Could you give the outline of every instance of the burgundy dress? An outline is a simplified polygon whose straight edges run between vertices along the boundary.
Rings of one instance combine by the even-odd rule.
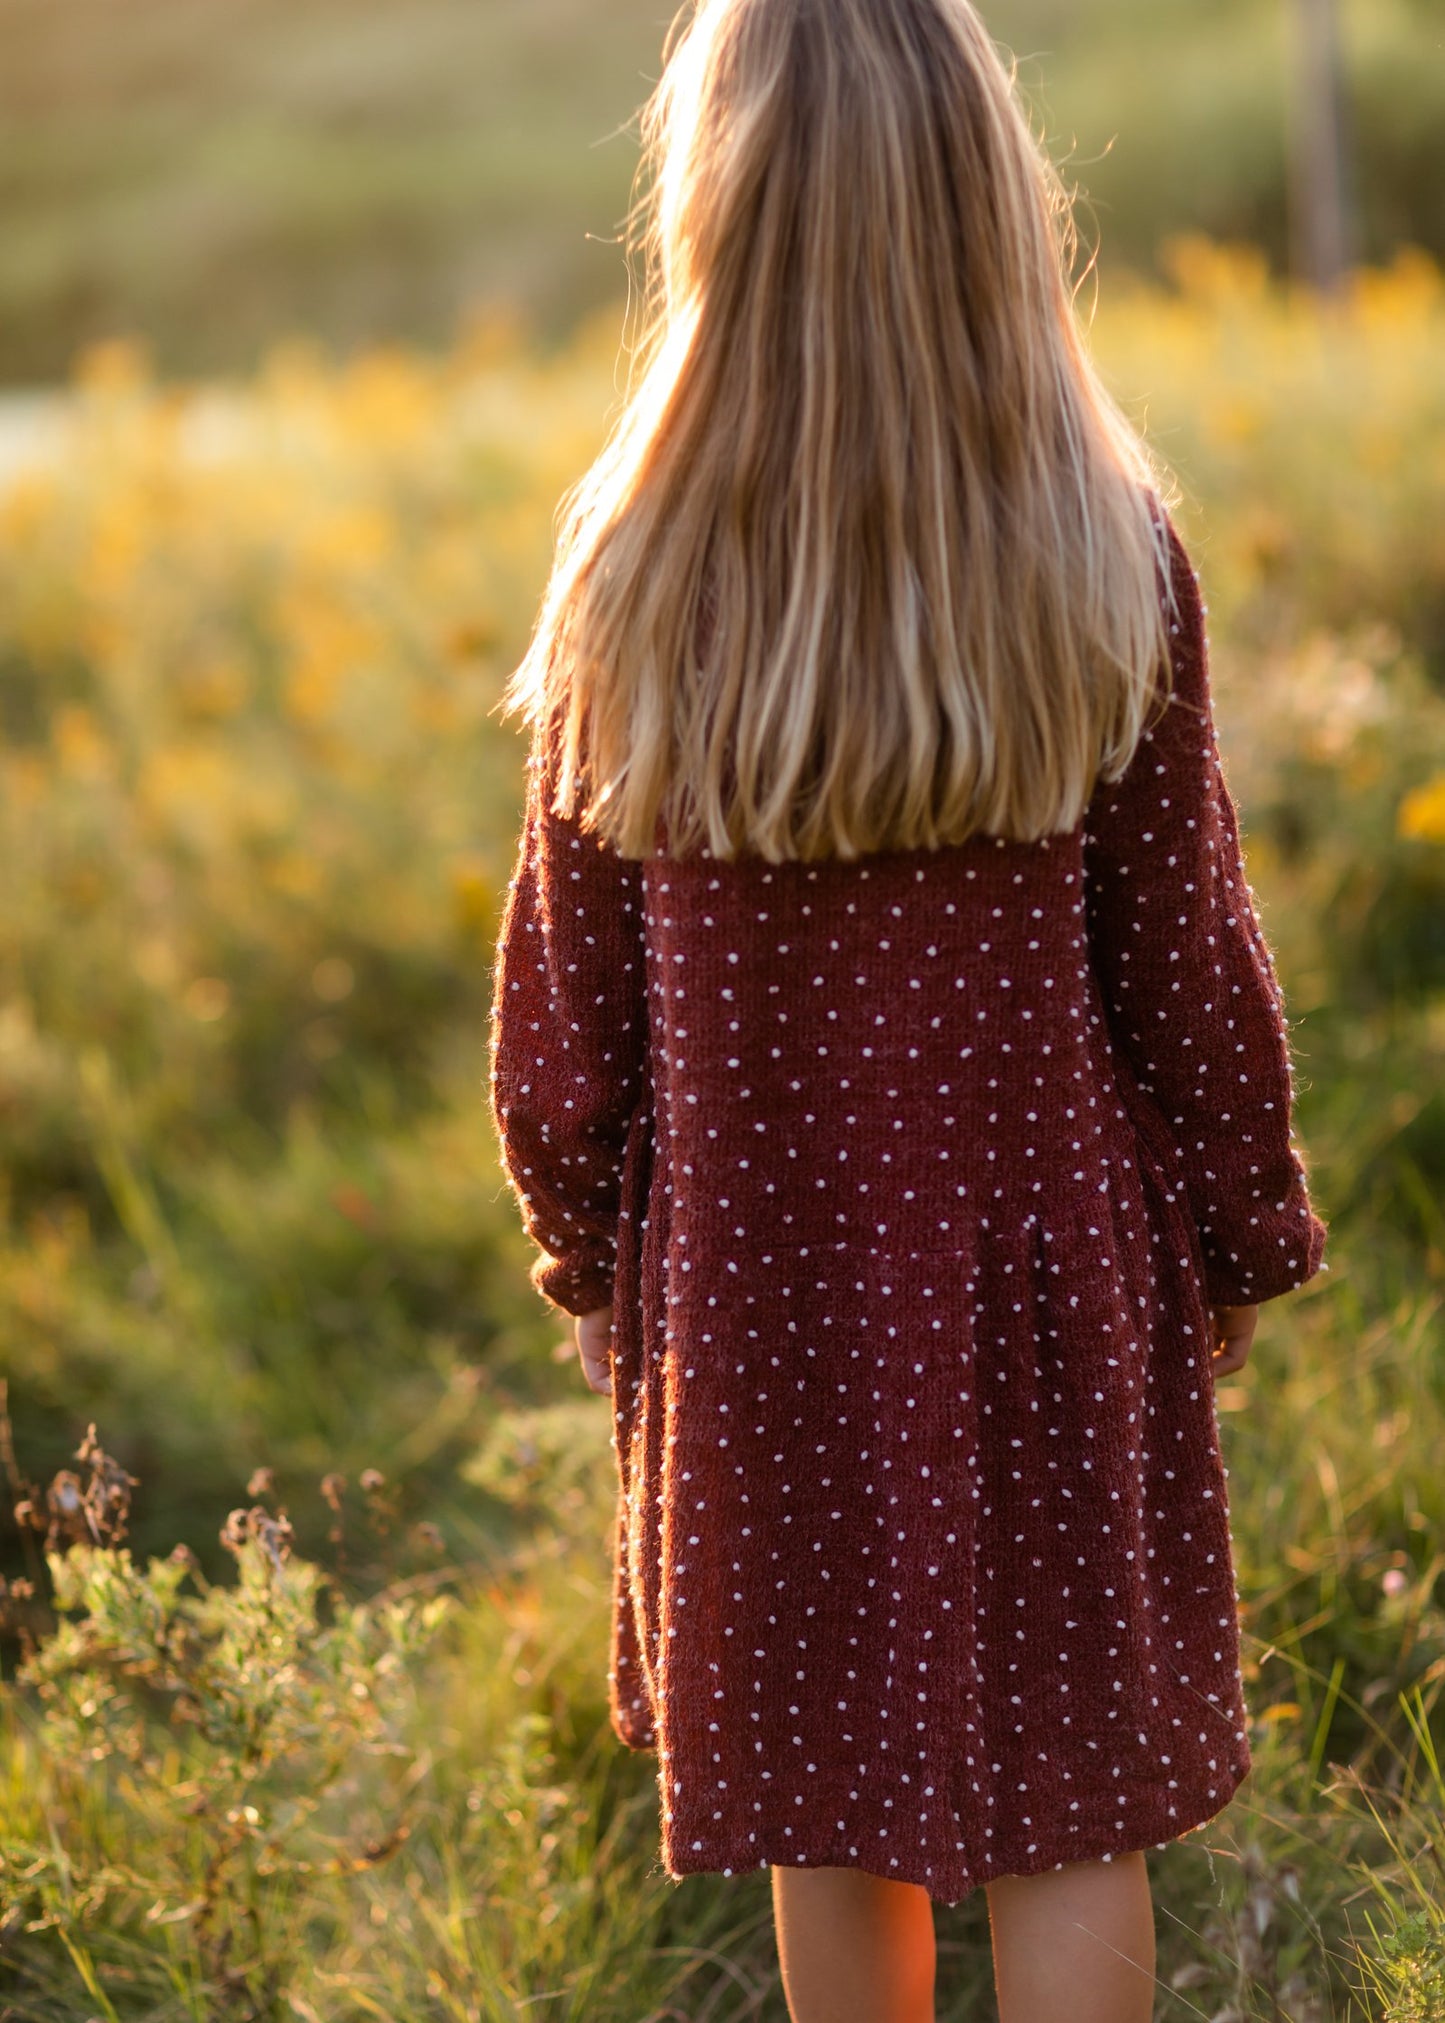
[[[494,981],[491,1102],[507,1173],[538,1254],[533,1284],[569,1315],[614,1303],[614,1433],[619,1483],[609,1704],[620,1741],[658,1754],[663,1863],[671,1876],[781,1865],[856,1866],[954,1903],[989,1879],[1165,1844],[1220,1811],[1250,1770],[1226,1490],[1213,1398],[1207,1306],[1269,1300],[1318,1271],[1325,1238],[1292,1135],[1292,1075],[1283,1002],[1251,897],[1213,727],[1200,585],[1172,526],[1175,697],[1117,785],[1101,784],[1081,826],[1030,845],[991,839],[818,863],[624,858],[546,808],[533,756],[524,833],[501,928]]]

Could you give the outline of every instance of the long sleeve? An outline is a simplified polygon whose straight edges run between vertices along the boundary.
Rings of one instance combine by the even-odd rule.
[[[1221,765],[1212,711],[1205,615],[1198,579],[1176,531],[1170,523],[1174,695],[1117,783],[1099,783],[1085,821],[1085,891],[1090,950],[1114,1045],[1162,1115],[1178,1159],[1175,1170],[1199,1233],[1208,1300],[1218,1306],[1264,1301],[1305,1283],[1319,1269],[1327,1231],[1310,1203],[1305,1166],[1292,1137],[1293,1081],[1285,1008],[1272,957],[1254,908],[1241,850],[1237,814]]]
[[[550,810],[536,744],[528,761],[526,808],[518,859],[505,903],[494,965],[491,1022],[490,1101],[504,1168],[528,1233],[541,1249],[529,1276],[538,1292],[561,1311],[577,1316],[608,1305],[612,1298],[622,1166],[631,1122],[647,1088],[648,1066],[641,865]]]

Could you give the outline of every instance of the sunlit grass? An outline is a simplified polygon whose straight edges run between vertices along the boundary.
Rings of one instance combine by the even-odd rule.
[[[134,345],[92,351],[75,381],[60,450],[0,489],[0,1131],[0,1357],[28,1478],[62,1466],[90,1418],[139,1483],[136,1564],[185,1540],[214,1578],[217,1527],[262,1462],[296,1527],[298,1558],[334,1567],[346,1596],[446,1591],[456,1605],[400,1683],[394,1749],[343,1787],[365,1859],[322,1872],[294,1838],[229,1899],[235,1930],[194,1909],[215,1846],[184,1808],[226,1765],[192,1732],[152,1719],[135,1746],[76,1771],[52,1709],[8,1691],[0,1763],[0,1994],[29,2018],[259,2016],[781,2020],[764,1876],[671,1883],[659,1872],[653,1762],[622,1751],[605,1719],[612,1473],[606,1410],[551,1353],[562,1327],[537,1306],[485,1119],[487,981],[499,904],[515,851],[523,749],[491,714],[536,609],[558,495],[585,467],[617,402],[617,310],[549,359],[507,324],[482,324],[445,356],[387,348],[339,364],[308,344],[279,347],[250,381],[159,385]],[[1445,279],[1418,258],[1360,277],[1330,309],[1270,283],[1251,254],[1180,241],[1170,289],[1111,287],[1092,329],[1101,364],[1185,481],[1181,523],[1206,584],[1222,743],[1294,1022],[1302,1134],[1333,1235],[1328,1274],[1266,1312],[1251,1366],[1217,1393],[1238,1555],[1255,1775],[1216,1823],[1156,1856],[1162,2016],[1439,2019],[1441,1851],[1442,1291],[1445,1269]],[[973,2016],[988,1978],[980,1899],[941,1915],[943,2017]],[[395,1508],[384,1538],[359,1521],[356,1484],[375,1467]],[[421,1561],[396,1563],[420,1520],[438,1529]]]

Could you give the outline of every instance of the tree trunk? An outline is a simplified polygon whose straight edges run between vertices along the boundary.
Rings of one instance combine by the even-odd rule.
[[[1325,292],[1337,289],[1353,255],[1348,207],[1343,78],[1336,0],[1291,0],[1295,40],[1291,182],[1291,224],[1296,272]]]

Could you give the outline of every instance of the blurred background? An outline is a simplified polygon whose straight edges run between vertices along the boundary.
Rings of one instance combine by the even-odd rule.
[[[654,1762],[618,1749],[605,1710],[615,1464],[607,1405],[585,1390],[560,1319],[539,1303],[486,1115],[490,962],[518,836],[525,740],[494,713],[543,589],[558,498],[595,456],[624,389],[622,223],[667,12],[634,0],[0,0],[0,1833],[0,2019],[361,2018],[783,2019],[765,1876],[668,1886],[657,1871]],[[1328,1274],[1265,1311],[1251,1367],[1216,1390],[1235,1528],[1254,1779],[1205,1832],[1154,1855],[1164,2020],[1445,2023],[1445,1470],[1445,16],[1434,0],[1002,0],[983,11],[1078,202],[1089,275],[1078,302],[1100,370],[1180,481],[1179,523],[1206,585],[1220,743],[1292,1021],[1300,1134],[1331,1235]],[[941,2018],[974,2017],[989,1997],[984,1905],[942,1917]]]
[[[77,347],[120,329],[145,332],[164,373],[245,369],[280,331],[304,330],[345,346],[385,336],[439,343],[478,301],[516,306],[549,339],[625,285],[615,237],[635,160],[634,109],[658,67],[668,9],[636,0],[131,0],[0,0],[0,195],[7,224],[0,249],[0,381],[42,382],[66,372]],[[1320,96],[1321,45],[1333,36],[1339,80],[1338,145],[1346,161],[1350,256],[1378,262],[1404,243],[1445,252],[1445,190],[1438,168],[1445,99],[1441,12],[1436,0],[1001,0],[987,12],[994,34],[1016,54],[1038,126],[1090,196],[1103,260],[1153,273],[1163,238],[1187,229],[1258,244],[1276,268],[1310,257],[1310,197],[1298,191],[1298,165],[1320,162],[1309,131]]]

